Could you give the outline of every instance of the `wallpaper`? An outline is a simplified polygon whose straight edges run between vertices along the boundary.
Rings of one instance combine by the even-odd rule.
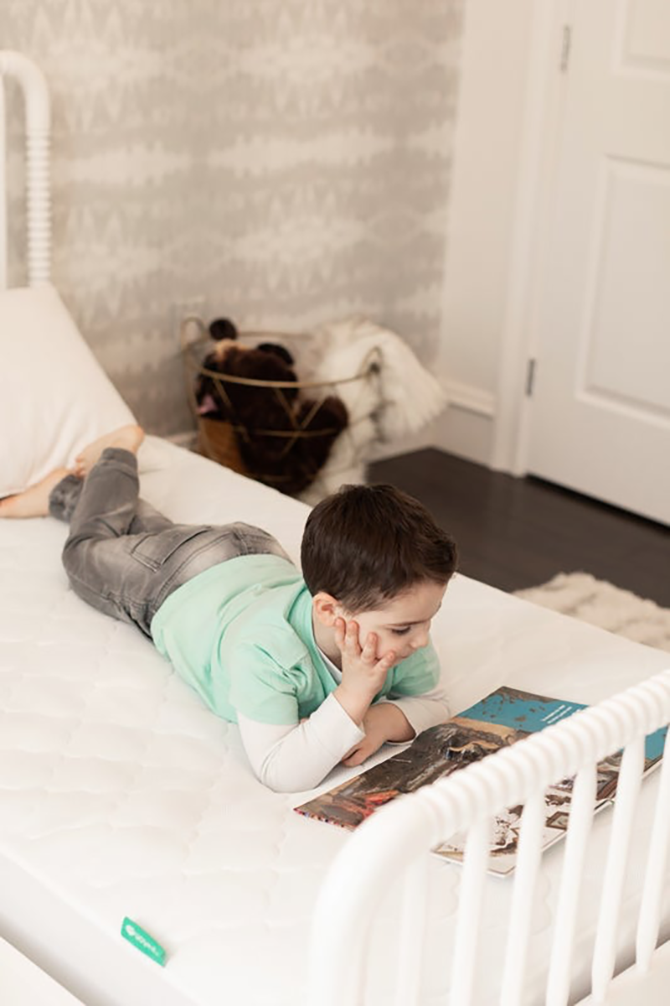
[[[176,323],[182,303],[200,307],[208,318],[227,314],[241,326],[303,331],[313,324],[360,312],[404,336],[426,363],[438,349],[463,0],[171,0],[4,0],[0,8],[1,47],[23,51],[40,65],[49,80],[53,106],[54,281],[91,346],[140,421],[153,432],[167,435],[190,426]],[[22,281],[21,119],[17,94],[10,87],[11,282]]]

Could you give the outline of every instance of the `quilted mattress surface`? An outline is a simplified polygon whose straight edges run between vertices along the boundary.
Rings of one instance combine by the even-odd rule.
[[[274,794],[253,778],[235,727],[211,714],[137,630],[91,610],[69,590],[59,557],[67,529],[50,518],[0,522],[0,932],[91,1006],[147,1006],[221,1006],[292,1006],[302,1000],[311,912],[325,871],[349,836],[338,829],[300,817],[292,808],[314,793]],[[594,702],[665,668],[668,656],[544,610],[458,575],[433,626],[454,713],[503,683],[577,701]],[[143,449],[142,494],[175,520],[223,522],[240,519],[269,528],[296,559],[307,507],[159,439],[149,438]],[[445,1004],[460,868],[435,859],[433,863],[424,1005]],[[527,1003],[539,1001],[563,852],[560,845],[545,854],[534,913]],[[486,966],[480,969],[477,1003],[496,1003],[511,883],[493,876],[487,881],[485,925],[482,934]],[[596,818],[594,846],[582,898],[574,995],[587,988],[587,957],[595,916],[609,811]],[[371,954],[382,966],[365,995],[370,1006],[389,1002],[399,897],[392,892],[374,935]],[[145,958],[119,936],[123,918],[130,915],[167,949],[165,968]],[[640,871],[649,824],[649,804],[657,779],[645,781],[636,827]],[[628,961],[633,943],[631,914],[621,933],[621,963]],[[355,773],[339,768],[320,789],[327,788]],[[634,866],[626,888],[626,901],[633,902],[638,869]]]

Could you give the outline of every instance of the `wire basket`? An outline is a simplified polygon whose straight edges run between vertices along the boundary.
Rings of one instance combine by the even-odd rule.
[[[296,495],[316,481],[335,441],[340,437],[349,437],[352,446],[350,421],[343,427],[327,423],[328,405],[333,396],[351,402],[353,392],[380,377],[380,354],[375,349],[366,357],[357,373],[337,381],[270,381],[223,374],[205,366],[204,359],[214,346],[205,323],[198,317],[187,317],[182,323],[180,333],[188,399],[197,427],[196,450],[204,456],[288,494]],[[258,411],[260,415],[268,415],[267,404],[278,419],[270,428],[241,418],[233,400],[244,387],[263,397]],[[289,348],[314,337],[309,334],[260,331],[238,332],[237,342],[251,346],[266,342],[278,343]],[[195,385],[200,378],[207,378],[216,390],[216,396],[225,414],[225,419],[200,414]],[[352,454],[350,450],[348,456],[350,465]]]

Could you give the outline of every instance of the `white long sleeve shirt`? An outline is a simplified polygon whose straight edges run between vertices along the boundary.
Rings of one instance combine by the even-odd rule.
[[[238,722],[244,747],[252,767],[259,780],[272,789],[278,791],[301,791],[318,785],[324,778],[365,735],[364,731],[353,721],[334,695],[330,694],[314,713],[297,725],[274,725],[257,722],[238,713]],[[442,688],[438,687],[422,695],[380,700],[395,705],[402,711],[416,735],[429,727],[445,721],[449,716],[448,700]],[[341,671],[322,653],[323,658],[336,683],[341,683]]]

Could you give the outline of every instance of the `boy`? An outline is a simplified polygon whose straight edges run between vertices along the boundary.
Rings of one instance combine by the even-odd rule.
[[[449,716],[446,697],[439,687],[439,663],[429,640],[429,629],[457,563],[454,542],[435,523],[420,503],[390,486],[349,486],[318,504],[307,518],[301,549],[302,576],[276,540],[262,529],[239,523],[218,526],[175,525],[138,497],[137,452],[144,434],[138,426],[126,426],[89,445],[77,459],[74,470],[58,469],[22,494],[0,501],[0,517],[24,517],[50,514],[71,523],[62,559],[74,592],[100,610],[137,625],[218,715],[239,724],[242,740],[254,772],[263,783],[280,792],[313,788],[336,764],[358,765],[387,742],[404,742]]]

